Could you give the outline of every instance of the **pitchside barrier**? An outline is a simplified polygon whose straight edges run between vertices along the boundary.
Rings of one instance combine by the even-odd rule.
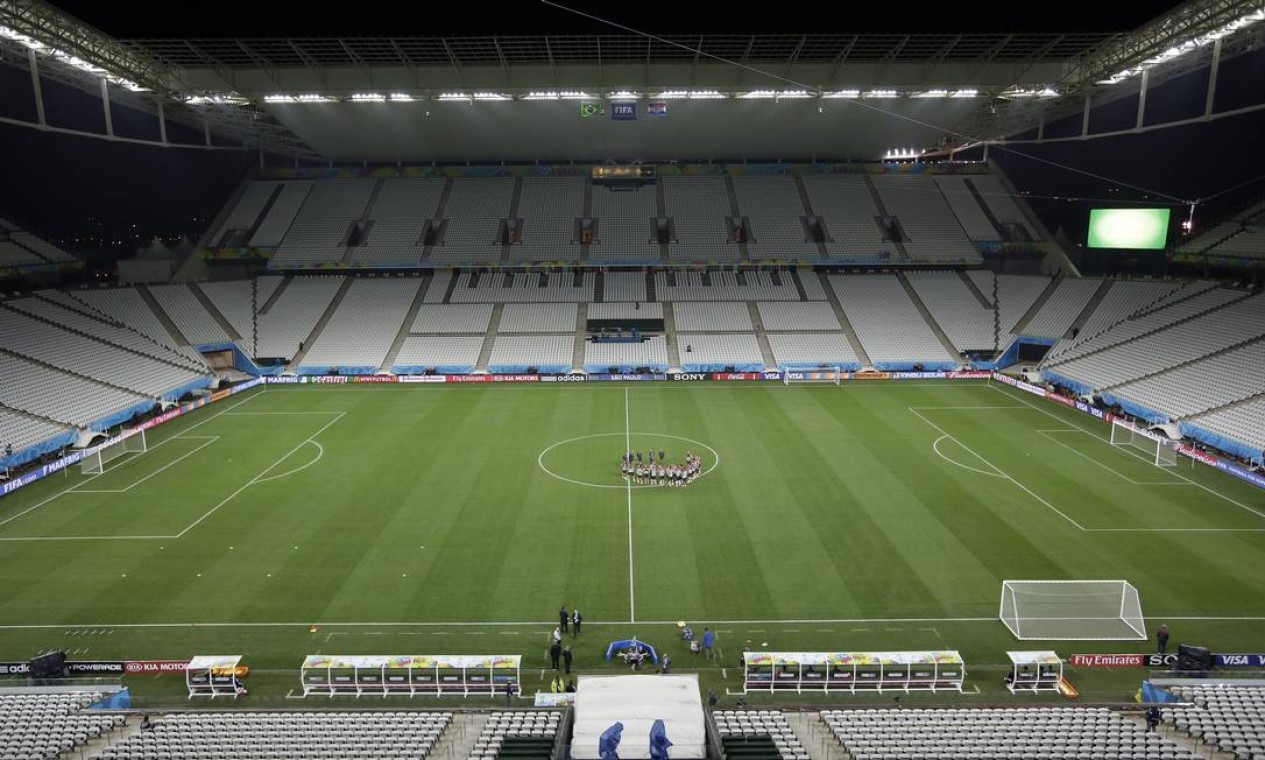
[[[998,373],[992,373],[992,379],[1030,394],[1035,395],[1095,418],[1109,425],[1121,418],[1110,413],[1090,406],[1079,400],[1066,397],[1032,384]],[[1175,441],[1173,447],[1175,452],[1205,465],[1219,470],[1261,489],[1265,489],[1265,476],[1251,471],[1237,464],[1207,453],[1188,445]]]
[[[90,460],[98,456],[104,449],[118,449],[120,444],[134,436],[142,436],[144,432],[177,418],[195,409],[220,401],[238,393],[257,387],[265,382],[262,377],[228,389],[217,391],[195,401],[182,404],[134,428],[126,430],[102,443],[75,452],[10,480],[0,485],[0,496],[7,495],[20,488],[86,460]]]

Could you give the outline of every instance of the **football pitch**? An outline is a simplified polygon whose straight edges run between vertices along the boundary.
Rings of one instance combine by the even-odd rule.
[[[1148,629],[1167,622],[1177,640],[1227,652],[1260,650],[1265,642],[1265,494],[1203,466],[1155,467],[1140,450],[1110,446],[1108,425],[1008,388],[978,382],[911,382],[808,387],[714,383],[454,386],[275,386],[238,395],[150,431],[147,452],[117,459],[96,477],[68,469],[0,500],[0,660],[24,660],[43,650],[65,649],[72,659],[185,659],[194,654],[243,654],[248,665],[294,672],[306,654],[523,654],[525,667],[543,667],[545,638],[562,604],[584,612],[585,634],[573,642],[579,669],[601,669],[607,641],[634,635],[669,650],[678,666],[692,667],[674,621],[715,628],[727,670],[716,683],[737,686],[733,665],[743,645],[781,650],[959,649],[970,664],[1003,662],[1005,649],[1056,648],[1060,653],[1152,651],[1150,642],[1016,642],[997,619],[1001,585],[1007,579],[1126,579],[1139,589]],[[689,451],[702,456],[704,474],[684,489],[628,484],[618,472],[622,452],[660,450],[677,462]]]

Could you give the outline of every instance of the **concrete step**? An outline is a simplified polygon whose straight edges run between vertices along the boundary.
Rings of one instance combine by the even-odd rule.
[[[319,337],[321,333],[339,307],[353,281],[352,277],[346,277],[335,296],[302,345],[302,349],[297,352],[287,367],[287,371],[294,371]]]
[[[475,742],[490,718],[489,713],[479,712],[455,712],[452,720],[428,756],[436,760],[466,760],[475,746]]]
[[[749,301],[747,304],[752,322],[755,328],[758,342],[766,370],[773,370],[778,366],[765,330],[756,302]],[[803,296],[802,285],[801,287],[801,296]],[[797,287],[800,284],[796,280]]]
[[[420,286],[392,345],[379,369],[384,372],[388,372],[392,366],[396,363],[396,359],[404,343],[410,332],[413,323],[424,301],[426,293],[430,285],[429,276]]]
[[[863,367],[873,366],[869,356],[844,311],[833,288],[831,287],[826,275],[821,273],[814,273],[810,276],[817,276],[821,278],[823,289],[832,308],[843,329],[844,334]]]
[[[788,711],[784,714],[791,728],[812,760],[845,760],[848,756],[833,734],[821,719],[819,712]]]
[[[499,303],[494,306],[491,318],[488,332],[484,339],[476,365],[476,371],[486,371],[488,363],[498,332],[498,328],[505,306],[503,303]]]

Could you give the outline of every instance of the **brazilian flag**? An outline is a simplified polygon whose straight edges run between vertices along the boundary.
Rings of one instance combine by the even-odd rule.
[[[579,105],[581,118],[591,118],[601,113],[601,105],[600,101],[590,100],[581,100]]]

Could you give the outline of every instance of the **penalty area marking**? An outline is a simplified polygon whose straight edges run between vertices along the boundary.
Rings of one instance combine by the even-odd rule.
[[[639,436],[667,438],[683,441],[694,444],[710,452],[714,458],[712,466],[700,473],[698,477],[703,477],[714,471],[720,465],[720,454],[713,448],[699,441],[681,436],[663,433],[637,433],[625,431],[621,432],[591,434],[572,438],[557,442],[542,450],[538,456],[537,463],[541,470],[556,479],[576,485],[598,488],[626,490],[625,489],[653,488],[664,487],[657,485],[633,485],[626,483],[617,485],[587,482],[566,477],[551,470],[544,464],[544,457],[554,449],[571,443],[603,437],[618,437],[625,438],[626,445],[632,436]]]
[[[308,440],[303,443],[310,444],[316,447],[317,451],[316,457],[308,462],[296,468],[281,473],[256,480],[256,484],[284,478],[302,471],[322,460],[324,450],[320,443],[314,440]]]
[[[972,472],[987,476],[1005,480],[1007,477],[999,473],[982,470],[960,462],[944,454],[939,448],[942,441],[946,440],[952,440],[960,446],[962,445],[951,436],[946,434],[936,439],[933,443],[932,447],[934,452],[944,460],[950,463]]]

